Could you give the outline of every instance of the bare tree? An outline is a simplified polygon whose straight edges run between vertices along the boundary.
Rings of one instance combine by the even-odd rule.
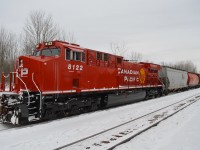
[[[196,66],[192,61],[188,60],[186,61],[181,61],[174,63],[169,63],[161,62],[161,65],[167,66],[178,69],[183,70],[190,72],[198,73],[197,72],[197,67]]]
[[[7,32],[4,27],[1,26],[0,33],[0,71],[4,70],[3,69],[6,58],[6,54],[8,46],[8,42],[9,36]]]
[[[142,60],[142,54],[137,52],[131,51],[129,59],[132,61],[139,62]]]
[[[65,32],[65,30],[61,29],[63,30],[60,30],[58,38],[59,40],[66,41],[70,43],[76,43],[77,41],[76,37],[75,36],[74,32],[68,31],[70,32]]]
[[[180,69],[185,70],[189,72],[197,72],[197,67],[196,66],[192,61],[188,60],[186,61],[182,61],[175,64],[178,69]]]
[[[54,22],[51,15],[48,15],[43,12],[39,11],[34,11],[32,12],[31,12],[29,17],[27,18],[24,29],[23,48],[24,49],[26,54],[32,52],[37,44],[42,42],[49,41],[53,40],[59,37],[59,30],[57,26]]]
[[[160,64],[163,66],[167,66],[166,62],[162,61]]]
[[[64,29],[60,29],[58,36],[58,39],[62,41],[67,41],[67,37],[66,33]]]
[[[0,73],[4,72],[7,73],[13,70],[15,59],[19,56],[18,45],[17,39],[15,34],[6,30],[3,26],[1,26],[0,31]]]
[[[126,42],[117,43],[111,42],[110,44],[110,48],[113,54],[121,56],[123,56],[124,58],[125,54],[125,53],[128,49],[125,43]]]
[[[76,43],[77,41],[75,37],[74,33],[69,31],[67,35],[67,41],[70,43]]]

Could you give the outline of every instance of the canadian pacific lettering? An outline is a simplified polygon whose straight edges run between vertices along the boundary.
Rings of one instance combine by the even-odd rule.
[[[139,82],[139,77],[132,77],[124,76],[124,82]]]
[[[122,74],[131,75],[139,75],[139,71],[134,70],[130,70],[126,69],[118,68],[118,74]]]

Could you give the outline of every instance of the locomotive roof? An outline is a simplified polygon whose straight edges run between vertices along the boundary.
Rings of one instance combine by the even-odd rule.
[[[123,58],[122,56],[117,55],[106,52],[101,51],[97,50],[95,50],[88,48],[81,47],[80,45],[73,43],[71,43],[63,41],[55,40],[56,41],[45,42],[38,44],[37,47],[38,48],[49,46],[51,46],[50,44],[52,44],[52,47],[54,45],[55,45],[59,44],[65,46],[66,47],[73,48],[71,49],[75,48],[77,50],[87,50],[97,52],[108,54],[114,56],[115,56]],[[49,45],[48,43],[50,43]]]

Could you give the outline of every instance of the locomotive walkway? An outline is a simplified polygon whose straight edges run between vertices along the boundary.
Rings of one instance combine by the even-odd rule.
[[[172,116],[182,110],[194,103],[198,101],[200,99],[200,95],[198,94],[193,96],[192,96],[179,101],[161,108],[139,117],[128,121],[113,127],[105,130],[84,138],[78,140],[57,148],[55,149],[107,149],[109,150],[114,148],[121,144],[122,144],[130,140],[140,134],[157,125],[161,122]]]

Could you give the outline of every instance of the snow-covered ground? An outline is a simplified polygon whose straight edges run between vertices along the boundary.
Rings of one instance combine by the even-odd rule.
[[[126,143],[114,149],[117,150],[169,150],[199,150],[200,148],[200,117],[199,119],[200,113],[200,101],[196,101],[198,102],[194,104],[175,115],[163,122],[159,124],[159,125],[136,137],[129,142]]]
[[[200,95],[200,89],[195,89],[197,90],[192,90],[182,93],[175,94],[160,98],[115,108],[102,111],[97,111],[92,113],[84,114],[77,116],[53,121],[45,123],[22,128],[19,129],[15,128],[8,130],[0,131],[0,149],[53,149],[64,145],[87,136],[91,135],[122,123],[145,114],[156,109],[160,108],[180,100],[184,98],[199,93]],[[191,129],[198,130],[200,122],[195,116],[197,117],[200,110],[200,101],[192,105],[176,115],[171,119],[171,118],[160,124],[156,127],[150,130],[148,135],[143,134],[135,138],[135,139],[119,148],[117,149],[134,149],[133,146],[139,149],[145,148],[156,149],[170,149],[174,148],[174,144],[177,145],[176,142],[180,142],[178,137],[181,136],[185,138],[185,141],[187,135],[183,135],[183,130],[193,139],[192,141],[196,140],[199,138],[197,130],[195,133],[190,133]],[[189,124],[193,119],[194,119],[193,123]],[[197,142],[195,146],[200,146]],[[151,131],[156,129],[159,131]],[[187,126],[192,125],[192,128]],[[167,145],[172,143],[173,145]],[[189,142],[188,145],[192,143]],[[138,138],[142,137],[142,139]],[[134,143],[136,139],[136,143]]]

